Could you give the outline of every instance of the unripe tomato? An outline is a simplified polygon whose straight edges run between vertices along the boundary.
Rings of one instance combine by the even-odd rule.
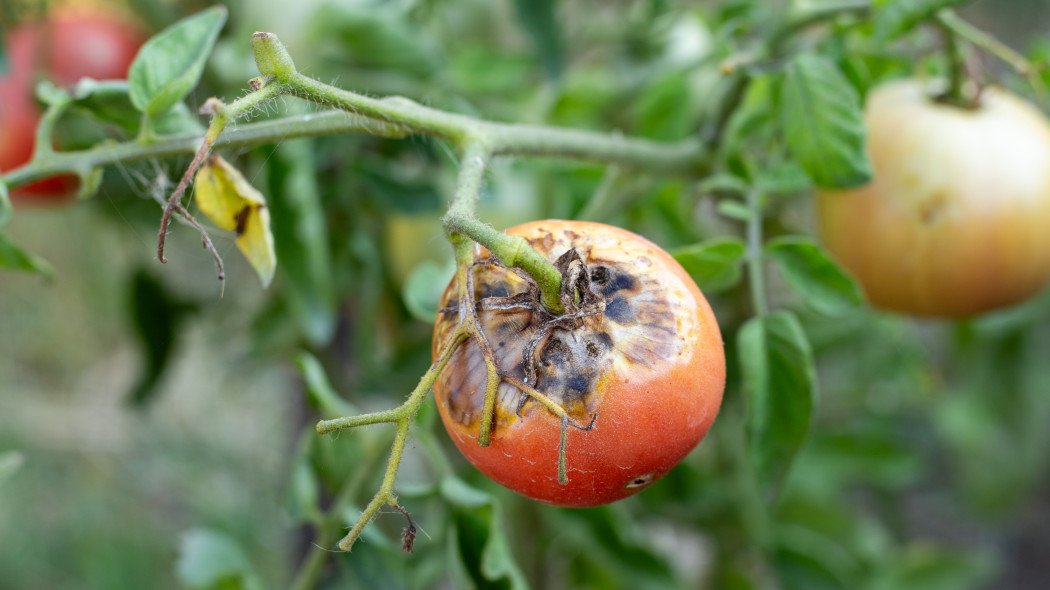
[[[499,388],[490,446],[482,447],[477,442],[487,375],[479,345],[471,339],[459,347],[433,387],[440,414],[453,442],[471,463],[494,481],[535,500],[561,506],[584,507],[609,503],[640,491],[667,473],[705,436],[719,409],[725,382],[725,358],[718,324],[704,296],[681,266],[660,247],[626,230],[597,223],[549,220],[514,226],[507,233],[524,237],[538,252],[553,261],[574,247],[582,262],[581,313],[555,318],[540,308],[528,281],[514,272],[488,262],[488,252],[479,248],[472,271],[479,319],[502,375],[530,385],[562,407],[577,427],[567,428],[566,483],[559,483],[558,468],[562,420],[549,409],[505,380]],[[435,356],[458,321],[456,281],[445,290],[435,328]]]
[[[978,108],[969,110],[934,102],[917,81],[902,81],[879,87],[870,94],[866,108],[868,147],[875,173],[873,182],[856,190],[824,191],[818,195],[817,210],[821,234],[830,252],[858,279],[873,305],[916,315],[962,317],[1018,302],[1040,290],[1050,279],[1050,125],[1033,106],[1002,90],[986,88]]]

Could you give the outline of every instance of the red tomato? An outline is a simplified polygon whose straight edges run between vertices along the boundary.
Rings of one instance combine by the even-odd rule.
[[[962,317],[1021,301],[1044,287],[1050,278],[1050,126],[1040,112],[1022,100],[1000,89],[986,89],[979,108],[968,110],[933,102],[917,81],[888,84],[871,92],[867,105],[868,148],[875,172],[873,183],[848,191],[827,191],[819,195],[817,206],[822,236],[830,252],[859,280],[873,305],[917,315]]]
[[[488,251],[479,250],[473,272],[479,319],[502,376],[489,447],[477,445],[487,373],[478,344],[470,340],[457,350],[433,387],[440,414],[453,442],[474,466],[498,483],[535,500],[562,506],[583,507],[605,504],[636,493],[662,477],[704,438],[720,407],[725,380],[725,360],[719,327],[705,298],[682,267],[660,247],[626,230],[597,223],[549,220],[512,227],[507,233],[524,237],[540,253],[552,260],[574,247],[582,259],[580,313],[555,319],[541,309],[527,281],[507,269],[487,263]],[[556,414],[508,380],[528,383],[559,406],[578,427],[567,429],[566,462],[567,483],[559,483],[558,469],[562,422]],[[445,292],[435,328],[434,355],[457,324],[455,280]]]

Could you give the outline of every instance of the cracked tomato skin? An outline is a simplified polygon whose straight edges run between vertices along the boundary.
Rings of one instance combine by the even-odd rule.
[[[549,220],[518,225],[505,233],[521,236],[552,262],[574,246],[587,267],[593,293],[604,302],[604,309],[563,327],[542,329],[553,318],[536,309],[492,304],[529,291],[529,283],[507,269],[487,263],[488,251],[478,248],[473,269],[475,300],[491,302],[477,316],[500,369],[510,378],[526,380],[525,352],[532,343],[536,389],[559,404],[577,425],[592,425],[591,429],[567,428],[566,485],[558,483],[558,457],[562,420],[530,397],[516,414],[522,393],[506,381],[499,388],[490,447],[478,446],[477,439],[486,381],[485,365],[478,345],[469,340],[458,348],[433,387],[440,415],[455,445],[476,468],[499,484],[533,499],[550,504],[573,507],[597,506],[622,499],[651,485],[685,457],[707,433],[719,409],[725,383],[725,361],[722,338],[710,306],[691,278],[671,256],[650,241],[620,228],[589,222]],[[454,279],[444,293],[435,329],[433,350],[435,357],[457,323],[457,287]]]
[[[867,142],[875,173],[873,182],[854,190],[824,191],[818,195],[817,214],[823,239],[830,252],[859,280],[873,306],[923,316],[964,317],[1021,301],[1043,288],[1050,279],[1050,126],[1039,110],[1001,89],[985,88],[979,108],[968,110],[933,102],[918,81],[902,81],[880,86],[868,98],[865,117],[869,132]]]

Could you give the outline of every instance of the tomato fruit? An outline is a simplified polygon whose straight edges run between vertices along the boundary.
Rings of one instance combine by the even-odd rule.
[[[579,507],[601,505],[632,495],[661,478],[704,438],[718,411],[725,383],[725,359],[719,327],[709,305],[691,278],[669,254],[639,235],[611,226],[589,222],[546,220],[512,227],[507,233],[524,237],[538,252],[552,261],[573,248],[583,265],[578,286],[584,312],[555,318],[540,308],[528,279],[490,261],[487,251],[478,248],[472,272],[479,322],[503,377],[529,384],[559,405],[578,427],[566,429],[565,464],[566,483],[559,483],[558,470],[562,420],[548,408],[505,379],[499,387],[489,447],[477,443],[486,385],[486,367],[478,343],[470,339],[458,348],[433,387],[440,415],[455,445],[476,468],[501,485],[536,500],[556,505]],[[435,357],[458,321],[456,280],[444,292],[433,339]]]
[[[830,252],[859,280],[873,306],[923,316],[963,317],[1021,301],[1041,289],[1050,278],[1050,126],[1041,113],[1019,98],[999,89],[986,88],[976,109],[964,109],[931,100],[920,82],[903,80],[878,87],[869,95],[865,115],[868,132],[868,147],[875,173],[872,183],[853,190],[820,192],[817,202],[817,214],[823,239]]]
[[[129,67],[145,37],[138,27],[114,11],[84,10],[67,5],[50,12],[44,23],[28,22],[12,30],[6,40],[8,70],[0,79],[0,171],[7,171],[25,164],[31,158],[35,141],[35,129],[41,113],[33,94],[38,77],[45,77],[62,86],[70,86],[82,78],[109,79],[125,78]],[[12,191],[11,198],[17,202],[49,202],[60,201],[73,195],[78,181],[70,175],[36,182]]]

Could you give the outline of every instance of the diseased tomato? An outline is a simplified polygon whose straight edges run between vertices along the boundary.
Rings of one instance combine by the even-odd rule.
[[[817,211],[824,242],[833,255],[859,280],[873,305],[916,315],[963,317],[1021,301],[1041,289],[1050,279],[1050,128],[1041,113],[1022,100],[999,89],[985,89],[978,109],[968,110],[933,102],[917,81],[890,83],[871,92],[866,108],[869,153],[875,170],[873,183],[848,191],[825,191],[818,195]]]
[[[725,383],[725,359],[719,327],[706,300],[690,277],[671,256],[649,241],[626,230],[597,223],[550,220],[519,225],[506,231],[523,237],[549,260],[570,261],[563,275],[577,289],[579,306],[567,315],[553,317],[540,308],[529,279],[490,261],[487,251],[478,248],[472,273],[479,320],[501,373],[490,447],[477,444],[487,373],[481,349],[472,339],[460,346],[433,387],[440,414],[453,442],[472,464],[493,480],[532,499],[563,506],[584,507],[609,503],[640,491],[667,473],[704,437],[718,412]],[[435,329],[434,346],[435,357],[458,322],[456,281],[445,290]],[[514,383],[529,385],[563,408],[575,426],[567,429],[564,484],[558,478],[562,419]]]

